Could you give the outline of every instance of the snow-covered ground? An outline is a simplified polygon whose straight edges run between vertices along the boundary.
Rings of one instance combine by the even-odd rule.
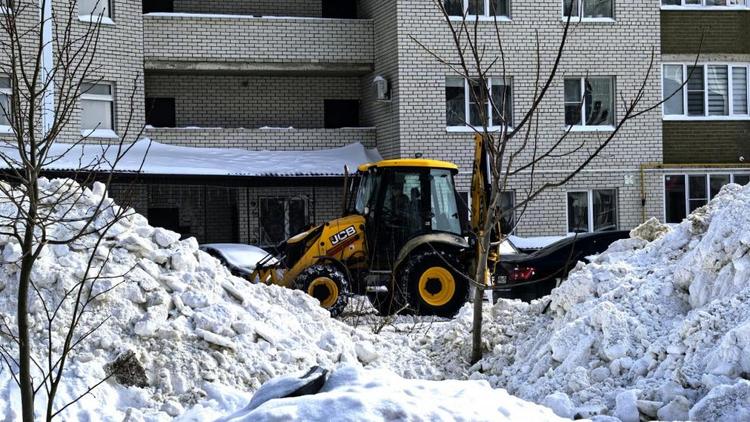
[[[336,405],[342,420],[422,419],[551,420],[553,414],[531,401],[549,407],[561,417],[615,416],[625,422],[643,419],[750,420],[750,394],[750,242],[750,189],[730,184],[709,205],[696,211],[682,224],[668,228],[652,221],[636,230],[633,238],[618,242],[587,266],[581,265],[553,295],[530,304],[505,300],[485,307],[485,358],[475,366],[469,366],[471,311],[467,305],[454,321],[406,316],[384,321],[361,301],[340,321],[332,319],[309,296],[288,289],[250,284],[231,275],[217,260],[198,250],[195,239],[179,240],[176,234],[149,226],[145,218],[134,213],[110,229],[103,245],[96,249],[86,237],[70,246],[46,246],[32,275],[44,298],[54,303],[80,278],[84,262],[93,254],[105,277],[93,289],[115,289],[99,298],[83,320],[83,332],[108,318],[71,357],[59,399],[61,405],[106,376],[105,367],[119,357],[144,370],[143,387],[125,385],[119,377],[111,378],[61,415],[62,420],[155,421],[177,419],[185,421],[209,420],[234,414],[234,420],[287,420],[288,416],[323,420]],[[319,395],[270,401],[252,409],[246,407],[261,385],[274,377],[303,372],[317,365],[333,371]],[[0,235],[0,317],[13,323],[20,248],[14,239]],[[8,368],[0,368],[0,410],[7,420],[18,419],[21,399]],[[43,307],[36,297],[31,298],[32,345],[42,359],[47,343]],[[67,215],[71,218],[84,218],[103,193],[98,185]],[[57,351],[64,324],[54,324],[52,348]],[[43,181],[42,191],[51,194],[63,181]],[[0,216],[13,211],[6,198],[0,197]],[[0,346],[13,349],[13,343],[0,335]],[[62,306],[61,318],[69,318],[69,306]],[[37,404],[40,412],[44,405],[43,393]],[[66,229],[52,226],[50,233]]]
[[[634,238],[618,241],[589,265],[579,267],[551,296],[529,304],[504,300],[485,310],[485,359],[467,370],[465,359],[469,352],[470,310],[466,307],[454,322],[435,326],[426,336],[406,342],[414,350],[425,352],[449,377],[483,379],[519,397],[553,407],[559,415],[569,417],[603,414],[616,416],[624,421],[637,421],[641,418],[667,420],[750,420],[750,238],[750,188],[730,184],[705,208],[698,209],[683,223],[669,228],[652,221],[636,230]]]

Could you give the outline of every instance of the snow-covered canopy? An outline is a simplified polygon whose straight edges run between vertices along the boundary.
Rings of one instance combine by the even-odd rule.
[[[261,177],[265,176],[294,177],[319,176],[330,177],[343,176],[345,166],[353,173],[362,164],[382,160],[381,156],[376,149],[368,149],[358,142],[338,148],[310,151],[254,151],[232,148],[211,148],[176,146],[163,144],[146,139],[142,139],[132,144],[122,144],[121,151],[128,150],[114,168],[116,172],[138,172],[143,174],[164,175],[233,176]],[[111,171],[114,159],[118,153],[118,145],[85,144],[77,145],[58,143],[52,146],[49,162],[45,169],[51,171],[67,171],[88,170]],[[18,158],[18,152],[7,146],[0,146],[0,150],[8,156]]]

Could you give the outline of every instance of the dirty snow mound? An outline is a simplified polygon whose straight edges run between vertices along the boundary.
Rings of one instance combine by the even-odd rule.
[[[232,275],[217,260],[200,251],[194,238],[180,240],[177,233],[149,226],[146,218],[131,211],[125,219],[107,227],[119,207],[106,197],[109,208],[96,222],[105,239],[97,248],[94,235],[84,237],[69,245],[46,246],[33,269],[32,277],[47,305],[59,303],[84,275],[87,260],[92,257],[98,280],[86,282],[93,294],[102,293],[89,307],[78,330],[78,336],[101,324],[71,355],[59,395],[60,407],[109,374],[114,376],[63,414],[63,419],[120,420],[161,420],[178,415],[213,392],[226,388],[251,393],[269,378],[318,365],[329,368],[341,363],[365,362],[375,367],[387,366],[408,377],[435,377],[433,369],[426,363],[420,366],[403,364],[408,361],[427,362],[422,358],[379,342],[376,337],[333,320],[314,300],[301,292],[273,286],[253,285]],[[16,313],[17,280],[21,250],[15,238],[0,234],[0,317],[13,326]],[[68,198],[51,211],[69,221],[84,221],[104,194],[103,185],[96,184],[92,190],[84,189],[80,199]],[[47,343],[47,324],[43,304],[35,294],[31,294],[32,349],[38,362],[45,362]],[[20,395],[6,365],[0,367],[0,412],[10,419],[20,417]],[[65,301],[53,326],[52,350],[58,354],[72,310],[72,302]],[[41,179],[41,192],[54,200],[60,186],[76,182]],[[51,236],[67,237],[74,228],[67,224],[55,224],[46,229]],[[17,210],[8,198],[0,197],[0,216],[13,215]],[[8,337],[0,336],[0,345],[15,352],[15,345]],[[45,405],[43,394],[36,402],[39,412]],[[205,406],[222,405],[213,401]]]
[[[669,230],[653,221],[633,232],[637,237],[618,241],[587,265],[578,267],[563,284],[548,297],[529,304],[505,301],[485,310],[487,321],[485,328],[485,358],[472,368],[472,378],[481,378],[522,398],[549,405],[570,417],[571,404],[574,416],[614,415],[624,421],[647,419],[739,420],[748,418],[746,403],[750,400],[750,388],[745,380],[750,372],[750,197],[750,188],[730,184],[706,206],[698,209],[679,225]],[[455,322],[431,338],[433,354],[445,364],[447,372],[461,371],[455,363],[468,354],[470,326],[469,309],[464,309]]]

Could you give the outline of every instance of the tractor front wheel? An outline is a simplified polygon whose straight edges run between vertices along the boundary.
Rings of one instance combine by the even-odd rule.
[[[331,265],[325,264],[317,264],[309,267],[302,272],[296,279],[294,283],[294,288],[305,292],[319,301],[322,307],[328,310],[334,317],[340,315],[343,311],[347,304],[347,299],[346,294],[349,288],[347,279],[343,272]]]
[[[453,317],[467,301],[469,289],[469,284],[464,275],[460,274],[461,268],[456,256],[448,252],[440,251],[428,251],[417,253],[411,257],[400,272],[400,279],[406,282],[409,301],[419,315],[435,315],[443,317]]]

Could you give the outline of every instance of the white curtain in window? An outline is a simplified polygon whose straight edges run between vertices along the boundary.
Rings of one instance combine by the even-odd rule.
[[[112,102],[108,101],[94,100],[81,100],[81,106],[82,110],[81,115],[81,128],[84,130],[113,129],[112,108]]]
[[[584,0],[583,5],[583,16],[587,18],[610,18],[614,17],[614,0]]]
[[[79,15],[86,16],[90,15],[98,18],[99,16],[106,17],[111,17],[110,14],[109,0],[79,0],[78,4],[79,6]]]
[[[684,114],[684,102],[682,86],[683,82],[683,65],[664,65],[663,86],[663,94],[666,101],[664,104],[664,114],[669,115],[680,115]]]
[[[732,67],[732,82],[733,90],[732,94],[733,98],[733,108],[734,114],[748,114],[748,95],[747,72],[747,68],[743,67]]]
[[[688,80],[687,85],[687,99],[688,115],[705,115],[704,102],[704,77],[703,66],[689,66],[687,69]]]
[[[727,66],[708,66],[707,78],[708,90],[708,115],[729,115],[728,83],[728,71]]]
[[[10,78],[0,78],[0,126],[5,126],[9,125],[9,121],[8,116],[10,113]]]

